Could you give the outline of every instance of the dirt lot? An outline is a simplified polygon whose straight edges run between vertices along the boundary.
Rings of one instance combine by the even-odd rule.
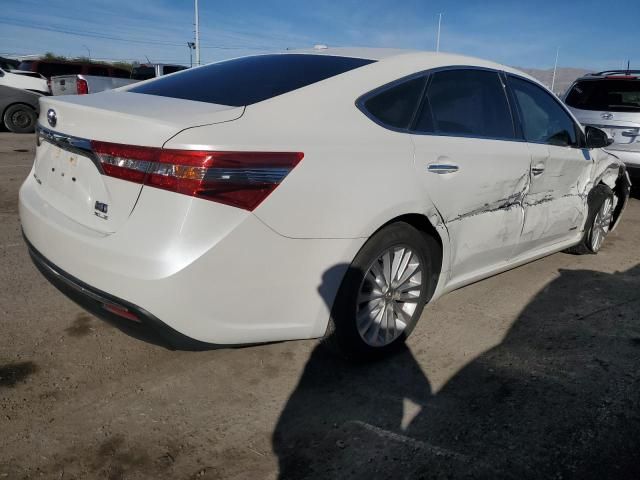
[[[47,283],[31,263],[21,237],[17,211],[17,191],[32,162],[34,137],[0,133],[0,479],[34,478],[69,479],[103,478],[252,479],[294,478],[581,478],[640,478],[640,201],[632,200],[620,229],[609,237],[600,255],[578,257],[560,253],[453,293],[427,309],[406,350],[385,362],[351,366],[324,353],[315,340],[192,353],[171,351],[133,339],[82,311]]]

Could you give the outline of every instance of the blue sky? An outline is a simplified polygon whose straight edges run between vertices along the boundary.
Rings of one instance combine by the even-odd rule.
[[[280,1],[238,0],[200,0],[202,63],[253,53],[311,46],[320,43],[332,46],[362,46],[434,49],[438,12],[444,12],[440,50],[482,57],[510,65],[537,68],[553,68],[556,48],[560,48],[560,65],[595,69],[620,68],[630,59],[633,67],[640,69],[640,0],[592,1],[507,1],[329,0],[284,0]],[[70,56],[86,56],[90,50],[92,58],[184,63],[189,64],[189,52],[185,42],[193,40],[193,0],[0,0],[0,54],[31,54],[49,51]]]

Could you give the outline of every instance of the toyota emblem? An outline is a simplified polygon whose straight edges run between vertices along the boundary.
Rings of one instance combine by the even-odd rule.
[[[613,118],[613,114],[608,112],[606,112],[601,114],[601,118],[605,120],[611,120]]]
[[[57,122],[57,115],[54,109],[49,109],[47,113],[47,118],[48,122],[51,127],[55,127]]]

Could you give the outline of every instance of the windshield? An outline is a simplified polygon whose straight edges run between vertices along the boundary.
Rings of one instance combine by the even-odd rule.
[[[155,77],[155,68],[147,66],[140,66],[138,67],[134,67],[131,74],[131,78],[137,80],[147,80]]]
[[[233,106],[241,106],[250,105],[306,86],[373,62],[367,59],[321,55],[297,54],[273,54],[244,57],[212,64],[202,67],[191,69],[132,88],[131,92]]]
[[[640,111],[640,80],[636,79],[601,79],[597,80],[587,80],[579,81],[573,86],[566,99],[566,103],[570,106],[575,108],[587,110],[622,112],[631,112]]]

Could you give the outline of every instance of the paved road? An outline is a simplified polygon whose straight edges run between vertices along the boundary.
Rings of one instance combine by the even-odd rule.
[[[326,355],[315,340],[193,353],[171,351],[133,339],[87,314],[45,282],[30,262],[20,234],[16,202],[18,187],[32,165],[34,137],[0,133],[0,479],[34,478],[71,479],[101,478],[256,479],[292,478],[570,478],[640,478],[640,253],[640,201],[632,200],[622,224],[597,256],[555,255],[445,296],[427,309],[406,350],[385,362],[353,366]]]

